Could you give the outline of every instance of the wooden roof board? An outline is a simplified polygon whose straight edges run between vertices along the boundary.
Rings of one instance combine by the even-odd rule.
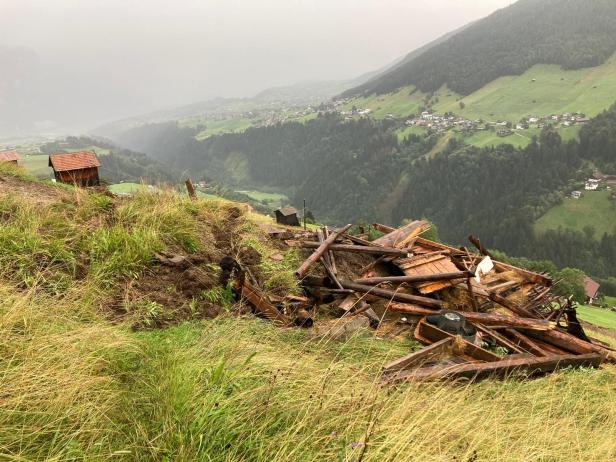
[[[424,257],[416,256],[409,258],[396,260],[396,265],[401,268],[404,274],[408,276],[412,276],[438,274],[449,273],[458,271],[458,269],[448,256],[442,255],[432,255]],[[458,282],[455,280],[450,280],[446,281],[436,281],[428,282],[418,285],[419,291],[423,294],[428,294],[451,286]]]
[[[90,151],[82,151],[77,152],[54,154],[49,156],[49,166],[53,168],[54,171],[59,172],[78,170],[89,168],[100,167],[101,165],[97,158],[95,153]]]

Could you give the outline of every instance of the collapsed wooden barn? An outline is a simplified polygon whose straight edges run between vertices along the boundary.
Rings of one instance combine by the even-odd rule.
[[[53,169],[55,180],[62,183],[73,184],[84,187],[91,186],[98,186],[100,183],[98,169],[101,165],[94,152],[88,151],[81,151],[79,152],[64,153],[54,154],[49,156],[49,166]]]

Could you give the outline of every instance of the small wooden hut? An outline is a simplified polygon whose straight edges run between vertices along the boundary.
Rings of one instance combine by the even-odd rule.
[[[1,152],[0,153],[0,163],[12,163],[16,165],[17,165],[19,160],[21,160],[21,158],[19,154],[15,151],[3,151]]]
[[[76,152],[49,155],[49,165],[53,170],[56,181],[71,184],[75,184],[81,186],[95,186],[99,185],[99,177],[98,168],[101,166],[94,152],[88,151]]]
[[[275,214],[277,223],[292,226],[300,226],[299,220],[297,216],[297,210],[292,207],[285,207],[280,209],[279,209],[274,212]]]

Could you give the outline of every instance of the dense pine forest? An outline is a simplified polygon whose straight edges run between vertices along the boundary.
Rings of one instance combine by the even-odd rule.
[[[501,76],[522,74],[535,64],[556,64],[568,69],[598,66],[616,51],[616,2],[612,0],[522,0],[509,7],[501,10],[461,31],[442,43],[432,47],[418,56],[414,53],[390,71],[360,86],[345,92],[343,96],[391,92],[403,86],[412,85],[427,93],[434,92],[444,85],[461,95],[468,95]]]

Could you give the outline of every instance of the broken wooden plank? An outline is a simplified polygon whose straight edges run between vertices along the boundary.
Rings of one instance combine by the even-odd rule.
[[[497,293],[495,294],[501,295],[501,293],[511,289],[520,285],[517,281],[507,281],[493,286],[487,287],[487,291],[493,293]]]
[[[546,320],[530,318],[525,318],[514,316],[510,316],[494,313],[471,312],[463,311],[456,311],[468,321],[473,322],[478,322],[487,326],[504,326],[516,328],[523,328],[535,330],[548,330],[554,328],[554,323]],[[424,316],[436,314],[442,314],[422,307],[415,306],[411,304],[393,303],[389,307],[390,310],[409,314],[417,316]]]
[[[330,248],[327,253],[329,261],[330,266],[332,271],[335,276],[338,274],[336,264],[334,253],[333,253]],[[329,231],[327,227],[323,227],[322,229],[324,238],[328,238],[329,236]]]
[[[420,275],[402,276],[395,276],[377,277],[358,279],[353,282],[359,284],[365,284],[370,285],[388,282],[396,284],[407,283],[409,284],[436,281],[463,279],[470,277],[472,273],[465,271],[460,271],[456,272]]]
[[[472,235],[468,235],[468,239],[479,251],[482,255],[492,257],[492,256],[489,251],[485,248],[478,238]]]
[[[191,179],[187,178],[185,182],[186,188],[189,196],[191,200],[195,200],[197,197],[195,189]]]
[[[501,357],[470,342],[460,337],[445,331],[431,324],[424,318],[418,324],[414,332],[414,337],[424,344],[431,344],[450,337],[455,340],[455,349],[459,351],[463,357],[473,360],[490,362],[491,361],[499,361]]]
[[[506,329],[505,333],[514,339],[525,349],[537,356],[547,356],[550,354],[543,349],[535,342],[520,332],[514,329]]]
[[[420,305],[438,308],[444,308],[444,302],[436,299],[409,294],[402,292],[389,290],[371,286],[353,283],[354,282],[341,281],[342,286],[346,289],[354,290],[357,292],[369,294],[383,298],[402,302],[415,303]]]
[[[245,280],[241,288],[241,296],[247,300],[252,305],[263,315],[277,325],[286,326],[290,325],[290,320],[265,298],[261,292]]]
[[[422,220],[418,220],[394,230],[374,240],[374,243],[388,247],[403,248],[412,243],[417,236],[423,232],[427,231],[430,227],[430,224],[426,221]]]
[[[406,250],[389,247],[377,246],[370,247],[366,246],[343,244],[332,244],[328,246],[328,250],[335,252],[346,252],[361,253],[377,255],[385,255],[406,258],[410,254]],[[309,241],[303,241],[300,245],[304,248],[318,248],[321,244],[317,242]]]
[[[424,380],[464,378],[473,379],[478,379],[492,376],[499,377],[506,377],[514,372],[523,372],[529,375],[535,375],[569,367],[598,367],[604,359],[601,355],[593,353],[581,355],[556,355],[545,357],[519,357],[511,359],[502,359],[498,361],[483,363],[472,363],[441,366],[427,367],[401,372],[392,376],[392,380],[398,381],[407,380],[415,381]]]
[[[579,354],[597,353],[606,356],[610,356],[610,352],[600,346],[581,340],[570,334],[561,331],[557,329],[545,331],[531,331],[523,330],[524,333],[532,338],[535,338],[564,350],[574,353]]]
[[[454,340],[452,337],[448,337],[431,345],[391,362],[383,367],[383,373],[388,374],[398,372],[411,367],[424,364],[430,360],[439,357],[444,353],[451,350]]]
[[[502,335],[495,331],[479,323],[474,323],[475,328],[481,332],[492,338],[496,343],[503,347],[508,349],[512,353],[526,354],[528,352],[517,345]]]
[[[324,242],[320,244],[317,248],[302,264],[295,273],[296,277],[301,279],[306,273],[311,265],[318,261],[322,255],[326,252],[329,246],[335,241],[339,234],[344,233],[353,226],[349,224],[340,230],[333,232]]]

